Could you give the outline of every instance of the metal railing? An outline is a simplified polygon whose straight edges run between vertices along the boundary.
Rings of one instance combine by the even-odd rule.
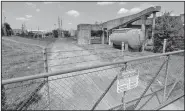
[[[115,62],[110,62],[95,64],[88,66],[77,67],[70,69],[61,69],[60,71],[52,72],[49,71],[50,66],[48,63],[48,54],[45,49],[43,53],[44,57],[44,63],[45,73],[37,74],[28,76],[2,80],[2,84],[6,97],[4,109],[13,109],[22,110],[31,109],[35,110],[38,109],[42,110],[47,109],[93,109],[112,109],[110,110],[119,109],[123,105],[119,99],[115,101],[116,105],[109,101],[116,97],[115,90],[115,83],[117,79],[117,74],[119,74],[121,69],[126,66],[126,70],[133,69],[139,69],[141,73],[140,81],[143,81],[147,84],[144,91],[140,96],[133,100],[127,101],[125,102],[126,108],[131,104],[133,105],[132,109],[143,109],[146,105],[152,98],[157,97],[157,100],[161,106],[159,109],[170,102],[168,102],[163,105],[164,102],[169,101],[176,90],[174,92],[174,88],[180,89],[179,87],[177,88],[178,84],[182,82],[181,78],[175,78],[181,76],[174,76],[181,73],[183,76],[184,72],[182,71],[183,67],[183,56],[178,56],[179,53],[184,53],[184,50],[178,51],[140,57],[128,60],[124,60]],[[156,90],[155,87],[151,87],[154,83],[159,85],[160,89]],[[172,65],[177,70],[171,71],[168,67]],[[149,80],[145,81],[144,77],[149,76],[147,75],[151,75]],[[145,95],[150,88],[152,93]],[[144,101],[143,99],[148,97],[151,96],[148,100]],[[166,64],[166,68],[162,67]],[[156,74],[152,74],[157,70]],[[164,81],[164,83],[159,84],[159,83]],[[160,100],[162,96],[163,100]],[[178,63],[176,61],[178,58]],[[142,105],[139,103],[143,103]],[[172,88],[169,87],[172,86]],[[184,95],[184,93],[181,94]]]

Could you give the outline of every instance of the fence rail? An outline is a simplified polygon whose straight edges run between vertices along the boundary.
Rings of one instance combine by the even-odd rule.
[[[51,76],[53,76],[61,74],[65,74],[79,71],[91,69],[102,67],[113,65],[119,64],[123,64],[129,62],[140,60],[152,58],[161,56],[174,55],[172,54],[182,53],[185,51],[183,50],[179,50],[181,51],[167,52],[169,53],[159,54],[146,56],[140,57],[133,59],[129,60],[125,60],[117,62],[105,63],[104,63],[97,65],[89,66],[78,68],[64,70],[50,73],[42,73],[38,75],[34,75],[23,77],[15,78],[7,80],[2,80],[2,84],[8,84],[17,82],[29,80],[33,79],[44,78]]]
[[[53,67],[48,62],[54,59],[48,59],[49,53],[55,53],[57,52],[49,52],[45,49],[42,54],[43,54],[43,60],[38,61],[43,61],[44,65],[45,72],[43,73],[27,76],[20,77],[4,80],[2,80],[2,85],[5,89],[3,90],[7,97],[5,102],[4,109],[10,109],[25,110],[30,109],[34,110],[41,109],[39,110],[58,109],[93,109],[91,110],[100,109],[108,109],[113,110],[122,108],[123,104],[118,99],[114,100],[112,97],[116,98],[116,87],[115,83],[117,79],[117,76],[126,64],[126,70],[137,68],[143,73],[140,78],[140,81],[144,81],[143,78],[151,74],[151,76],[147,82],[143,92],[140,95],[140,96],[133,100],[127,100],[125,104],[127,109],[131,104],[132,109],[143,109],[151,101],[156,97],[159,105],[164,105],[158,108],[159,109],[167,104],[171,103],[171,97],[177,91],[176,89],[180,90],[179,84],[183,85],[181,83],[181,79],[177,79],[177,77],[172,75],[168,68],[173,64],[169,62],[173,59],[171,55],[176,55],[180,53],[184,53],[184,50],[177,51],[160,54],[146,56],[135,58],[128,60],[124,60],[94,64],[88,66],[84,66],[72,68],[64,69],[54,72],[50,72],[49,69]],[[92,53],[77,56],[63,57],[62,59],[68,59],[81,57],[102,54],[100,53]],[[184,66],[173,65],[177,71],[172,73],[177,73],[183,75],[184,73],[182,70]],[[158,90],[151,88],[158,79],[161,82]],[[99,61],[98,59],[93,60],[83,61],[85,62]],[[108,58],[108,59],[115,58],[123,57],[126,55]],[[63,52],[71,52],[69,51],[58,51],[57,53]],[[59,66],[66,64],[57,64],[53,66]],[[70,64],[76,64],[78,62],[74,62]],[[166,68],[163,68],[167,62]],[[152,91],[148,94],[149,89]],[[110,51],[110,53],[114,53],[114,51]],[[164,103],[169,100],[170,102]],[[165,74],[159,77],[159,76],[159,75]],[[165,98],[162,101],[161,98]],[[81,50],[75,50],[78,51],[83,51]],[[79,63],[83,62],[81,61]],[[155,74],[152,73],[155,72]]]

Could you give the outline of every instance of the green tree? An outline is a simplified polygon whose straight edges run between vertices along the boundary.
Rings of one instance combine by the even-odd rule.
[[[34,35],[35,34],[31,31],[29,32],[28,33],[28,37],[33,37]]]
[[[10,25],[10,23],[9,25],[6,21],[3,25],[5,28],[7,35],[7,36],[11,36],[13,33],[13,31]],[[3,29],[3,34],[5,34],[4,30]]]
[[[1,36],[4,36],[4,31],[2,26],[1,29]]]
[[[64,33],[64,37],[70,37],[70,35],[69,31],[65,30],[62,32]]]
[[[175,42],[175,37],[178,37],[180,35],[184,35],[183,27],[182,22],[183,21],[179,20],[179,17],[177,16],[170,16],[171,12],[166,12],[161,16],[156,18],[155,34],[154,37],[154,52],[162,52],[163,43],[164,39],[167,39],[166,49],[167,53],[168,51],[172,51],[175,50],[175,46],[174,48]],[[151,32],[151,29],[150,30]]]
[[[58,30],[52,30],[53,35],[56,39],[58,36]]]

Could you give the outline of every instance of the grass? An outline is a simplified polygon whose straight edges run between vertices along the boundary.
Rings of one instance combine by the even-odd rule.
[[[44,50],[40,47],[34,45],[40,45],[44,47],[51,46],[51,43],[55,41],[55,39],[51,38],[50,40],[49,38],[40,40],[38,38],[37,40],[24,38],[20,37],[14,37],[8,37],[7,38],[3,37],[2,42],[2,78],[3,80],[13,78],[27,76],[37,74],[44,72],[44,66],[42,50]],[[5,85],[5,91],[7,98],[6,102],[9,106],[7,107],[10,109],[14,109],[30,96],[27,96],[36,89],[39,84],[33,82],[42,82],[43,79],[39,79],[37,80],[33,80],[16,83]],[[20,42],[20,43],[14,42],[9,40],[9,39],[14,40]],[[35,44],[33,45],[22,44],[22,43]],[[29,85],[25,85],[23,84],[31,84]],[[31,61],[33,62],[28,62]],[[15,87],[17,88],[12,88]]]
[[[39,45],[43,47],[48,47],[48,45],[49,45],[57,39],[55,38],[42,38],[44,39],[40,38],[29,38],[16,36],[13,36],[9,37],[5,37],[9,39],[18,41],[23,43],[27,43],[35,45]]]

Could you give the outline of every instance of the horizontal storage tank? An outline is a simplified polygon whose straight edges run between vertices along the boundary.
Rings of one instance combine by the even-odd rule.
[[[141,29],[130,29],[130,30],[122,32],[112,32],[114,33],[110,35],[110,41],[113,42],[114,45],[120,45],[123,43],[121,42],[128,43],[129,47],[133,49],[137,49],[141,48],[142,44],[144,41],[144,37],[142,33]]]

